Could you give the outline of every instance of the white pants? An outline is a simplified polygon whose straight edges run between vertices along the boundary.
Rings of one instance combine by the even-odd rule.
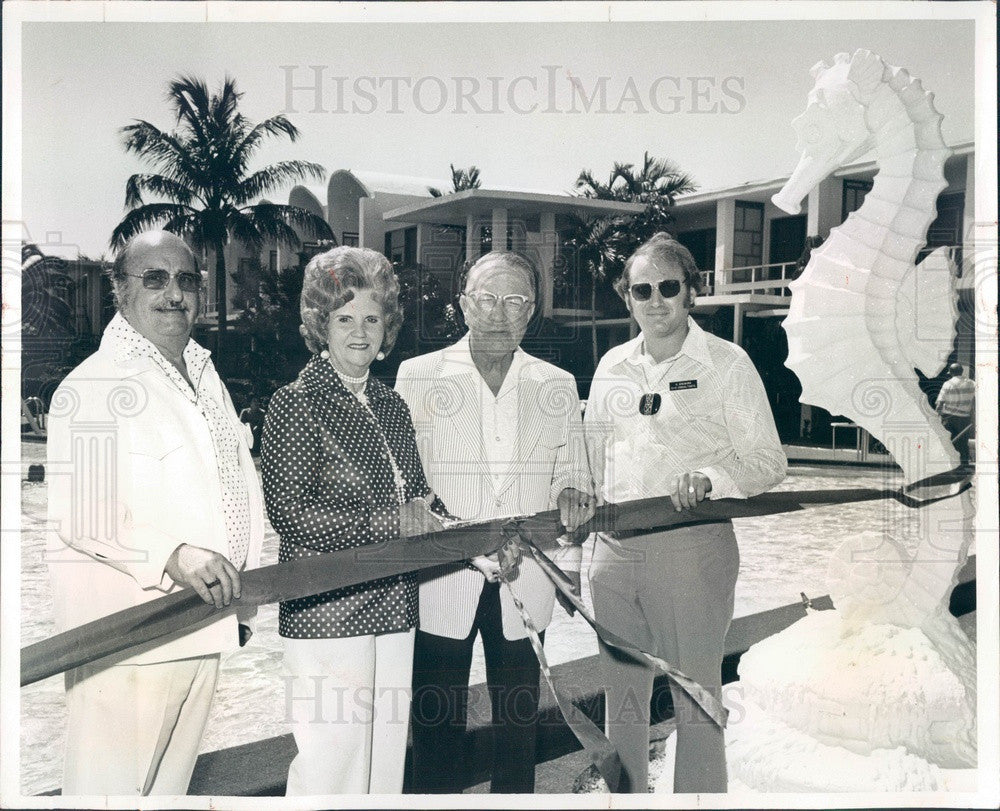
[[[413,656],[414,630],[403,632],[331,639],[283,639],[286,674],[286,719],[290,722],[299,753],[289,767],[286,796],[337,794],[398,794],[402,792],[409,714]]]
[[[220,656],[216,655],[142,665],[97,666],[86,665],[68,672],[65,677],[68,723],[63,795],[186,795],[216,686]]]

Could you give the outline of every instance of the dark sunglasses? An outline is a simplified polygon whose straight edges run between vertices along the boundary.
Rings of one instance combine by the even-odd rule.
[[[675,279],[664,279],[657,283],[657,288],[661,296],[665,299],[672,298],[678,295],[682,286],[682,282]],[[638,301],[647,301],[651,298],[653,286],[649,283],[639,283],[630,285],[629,290],[633,298]]]
[[[156,290],[163,290],[169,286],[171,278],[175,278],[179,289],[184,292],[196,292],[202,287],[202,277],[200,273],[189,271],[182,271],[172,276],[168,270],[159,268],[147,268],[140,274],[125,274],[131,277],[141,279],[145,289]]]

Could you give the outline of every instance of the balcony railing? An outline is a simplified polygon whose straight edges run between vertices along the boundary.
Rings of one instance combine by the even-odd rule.
[[[706,295],[723,295],[741,293],[786,296],[791,295],[787,285],[793,278],[797,262],[785,262],[705,271],[701,273]]]

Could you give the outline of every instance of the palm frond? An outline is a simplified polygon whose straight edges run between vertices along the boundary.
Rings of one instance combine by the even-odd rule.
[[[246,164],[266,138],[284,135],[294,142],[300,134],[298,129],[284,115],[277,115],[260,122],[249,130],[234,146],[232,154],[232,159],[235,164],[245,168]]]
[[[199,180],[204,174],[204,168],[191,144],[184,141],[177,134],[164,132],[148,122],[137,119],[132,125],[127,125],[120,130],[126,152],[133,152],[150,163],[166,177],[189,186],[198,185]]]
[[[204,125],[204,121],[209,115],[210,104],[209,93],[205,82],[195,77],[183,75],[168,82],[167,100],[175,110],[177,122],[185,124],[199,141],[207,141],[207,135]]]
[[[143,205],[142,192],[145,191],[168,198],[172,202],[183,205],[189,205],[197,195],[188,187],[170,178],[155,174],[133,174],[126,183],[126,199],[125,203],[128,208],[136,208]]]
[[[326,174],[324,167],[316,163],[295,160],[276,163],[259,170],[238,183],[233,191],[233,202],[238,205],[265,195],[284,185],[304,179],[323,180]]]
[[[129,211],[115,229],[109,242],[111,248],[118,251],[132,238],[156,226],[161,226],[165,223],[174,221],[196,211],[188,206],[172,203],[151,203]]]

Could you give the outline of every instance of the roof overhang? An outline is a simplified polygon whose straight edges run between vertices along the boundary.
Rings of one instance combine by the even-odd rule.
[[[752,181],[739,185],[707,191],[695,192],[681,195],[676,198],[675,205],[678,209],[697,207],[698,205],[734,197],[743,200],[756,200],[765,202],[788,182],[790,176],[785,176],[766,180]],[[846,165],[836,170],[831,176],[840,177],[874,173],[877,169],[877,161],[869,160]],[[974,154],[974,142],[963,142],[950,147],[954,157]]]
[[[535,215],[543,213],[562,214],[575,214],[581,216],[626,216],[640,213],[645,210],[644,204],[603,200],[565,195],[482,189],[472,189],[411,204],[388,211],[384,216],[386,222],[396,222],[465,225],[470,215],[476,218],[489,218],[495,208],[504,208],[512,215]]]

